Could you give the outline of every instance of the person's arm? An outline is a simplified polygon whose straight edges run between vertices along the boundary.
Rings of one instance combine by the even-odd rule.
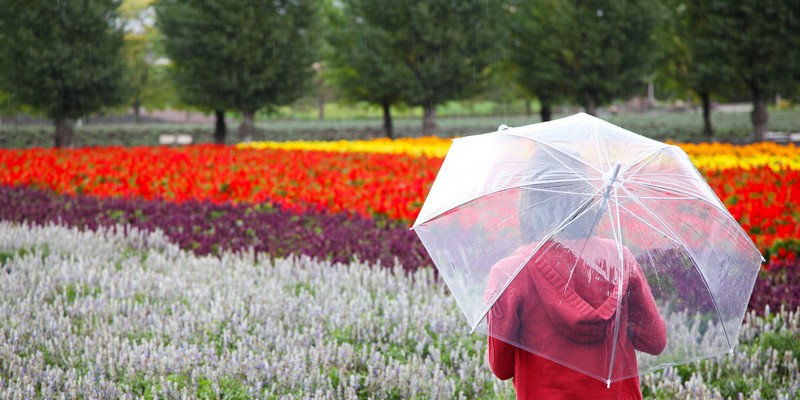
[[[665,349],[667,341],[665,322],[658,309],[647,281],[640,267],[634,262],[632,266],[634,275],[631,277],[628,295],[629,312],[628,329],[628,334],[635,349],[653,355],[658,355]]]
[[[487,315],[488,331],[489,332],[487,358],[493,372],[499,379],[504,380],[514,377],[516,352],[517,348],[503,340],[511,341],[517,340],[520,321],[518,313],[518,289],[519,283],[515,280],[510,284],[493,305]],[[494,290],[499,290],[509,277],[503,268],[494,268],[490,275],[490,286]],[[492,296],[487,295],[486,301]]]
[[[489,336],[488,341],[488,347],[487,356],[488,362],[492,371],[496,377],[502,380],[506,380],[514,377],[515,365],[516,347],[496,338]]]

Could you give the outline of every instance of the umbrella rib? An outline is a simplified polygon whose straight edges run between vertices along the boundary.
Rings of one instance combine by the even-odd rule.
[[[641,196],[632,195],[628,196],[617,196],[621,199],[630,199],[634,198],[652,200],[661,200],[665,201],[674,200],[697,200],[697,197],[671,197],[663,196],[665,197],[657,196]]]
[[[678,239],[672,236],[672,234],[666,233],[641,217],[620,203],[617,204],[624,210],[644,224],[679,246],[683,246]],[[652,215],[655,213],[645,204],[640,201],[641,197],[636,196],[623,186],[623,190],[630,194],[630,198],[636,202]],[[657,269],[654,270],[657,279],[660,283],[660,277]],[[646,253],[648,257],[653,263],[652,256],[649,251]]]
[[[604,158],[606,164],[610,164],[610,159],[607,146],[600,133],[599,128],[596,123],[593,127],[595,139],[596,144],[598,153]],[[605,170],[600,172],[605,173]]]
[[[647,189],[658,190],[665,192],[674,192],[688,197],[691,199],[698,200],[704,203],[708,204],[712,206],[716,209],[720,209],[719,204],[710,201],[702,197],[697,196],[692,194],[677,187],[669,187],[656,184],[641,182],[634,182],[626,181],[626,184],[632,184],[641,186],[647,188]],[[729,212],[723,207],[722,209],[726,212]]]
[[[561,154],[570,158],[598,172],[603,172],[594,166],[586,162],[582,159],[574,156],[566,152],[560,150],[546,143],[536,141],[548,154],[558,161],[565,167],[577,176],[580,177],[580,175],[573,169],[568,166],[551,152],[553,151],[557,151]]]
[[[687,180],[698,182],[702,182],[704,181],[693,179],[687,175],[661,175],[665,178],[668,177],[673,179],[663,179],[651,178],[641,179],[641,176],[636,179],[630,180],[635,183],[646,184],[661,185],[667,187],[686,190],[695,186],[684,183]],[[675,178],[687,178],[679,180]]]
[[[608,202],[608,209],[609,219],[614,234],[620,265],[617,269],[618,276],[617,291],[618,289],[617,310],[622,309],[622,301],[623,297],[622,293],[625,273],[624,268],[624,255],[621,240],[621,225],[619,219],[619,208],[615,214],[611,213],[611,204]],[[619,335],[620,319],[618,312],[615,318],[614,335],[614,339],[612,343],[612,349],[611,358],[609,366],[609,374],[607,380],[607,387],[610,387],[613,370],[617,349],[617,339]],[[613,214],[617,216],[615,225]],[[615,203],[620,208],[618,199]],[[613,195],[617,196],[616,190]]]
[[[693,180],[699,182],[703,180],[699,178],[692,174],[677,174],[657,173],[647,173],[638,175],[638,177],[668,177],[672,178],[679,177],[682,179]]]
[[[499,291],[497,295],[488,302],[474,326],[471,327],[471,331],[474,332],[480,322],[486,315],[499,298],[499,297],[522,270],[526,264],[530,261],[533,256],[539,252],[543,244],[549,241],[550,238],[564,228],[570,223],[580,216],[584,215],[589,209],[589,205],[591,201],[600,191],[599,189],[589,197],[577,210],[573,211],[572,215],[563,221],[551,231],[546,234],[545,236],[536,247]]]
[[[584,241],[581,249],[575,262],[571,268],[569,276],[567,280],[564,290],[566,292],[575,270],[582,254],[588,242],[589,237],[591,236],[599,221],[602,216],[603,208],[602,204],[604,203],[608,206],[608,202],[604,199],[599,208],[592,225],[591,231],[587,235]],[[580,216],[584,215],[588,210],[587,206],[581,213]],[[579,216],[577,215],[569,219],[569,223],[572,221]]]
[[[669,239],[678,245],[683,245],[675,238],[674,238],[669,234],[664,232],[632,211],[623,205],[619,204],[622,209],[626,211],[640,221],[660,234]],[[640,202],[638,203],[650,213],[653,214],[653,210],[650,210],[648,206]],[[636,202],[637,198],[632,197]]]
[[[720,321],[729,349],[733,349],[731,342],[725,323],[718,306],[716,298],[714,297],[707,280],[701,270],[698,270],[698,275],[701,277],[702,281],[708,292]],[[676,238],[678,237],[674,231],[652,210],[646,204],[639,202],[660,224]],[[698,257],[690,247],[681,244],[681,247],[687,251],[693,260],[698,260]],[[711,246],[709,246],[718,258],[719,257],[715,249]],[[705,239],[705,235],[701,235]],[[706,243],[710,245],[707,240]],[[667,212],[671,212],[668,209]]]
[[[685,193],[675,188],[675,192],[691,197],[689,200],[698,200],[711,206],[717,210],[722,211],[721,217],[728,220],[729,222],[733,222],[737,227],[739,224],[725,207],[721,206],[721,202],[713,202],[701,197],[694,197],[689,193]],[[642,183],[635,183],[634,183],[649,189],[657,188],[665,191],[673,190],[673,189],[660,186]],[[745,232],[733,232],[726,227],[726,225],[722,225],[725,230],[732,236],[737,236]],[[760,254],[760,250],[755,245],[752,241],[748,241],[751,248]],[[676,200],[680,198],[675,198]]]
[[[499,226],[510,220],[533,208],[537,207],[544,203],[549,202],[554,200],[554,198],[550,198],[552,199],[543,200],[533,205],[527,207],[521,210],[516,213],[509,216],[498,223]],[[570,195],[584,195],[591,199],[595,194],[582,193],[572,192],[568,192],[549,190],[543,190],[535,189],[540,191],[547,192],[557,193],[560,195],[555,197],[556,198],[563,196]],[[533,190],[528,188],[519,188],[525,190]]]
[[[496,190],[468,198],[456,204],[452,204],[446,205],[431,214],[431,216],[424,221],[414,225],[411,229],[415,227],[435,220],[441,217],[446,211],[463,206],[469,203],[487,196],[493,195],[504,191],[516,188],[523,188],[527,185],[537,184],[558,183],[580,182],[591,181],[586,179],[575,178],[574,180],[558,180],[538,182],[522,182],[513,186],[500,188]],[[574,192],[559,191],[548,189],[534,189],[541,191],[563,194],[584,195],[588,195],[588,193]],[[594,189],[598,189],[592,185],[588,185]]]
[[[487,304],[479,317],[471,328],[469,333],[473,333],[482,320],[484,319],[493,306],[511,283],[519,274],[535,255],[541,250],[543,246],[548,240],[542,240],[526,258],[519,268],[514,273],[497,293]],[[556,244],[552,243],[548,245],[547,249]],[[552,236],[553,232],[549,234]],[[545,238],[549,239],[549,237]]]
[[[671,190],[676,191],[680,190],[687,193],[692,191],[695,186],[674,180],[658,179],[648,179],[644,180],[634,180],[633,183],[637,183],[643,185],[648,185],[659,186],[667,190]]]
[[[634,178],[639,172],[641,170],[654,159],[660,153],[666,148],[660,148],[659,150],[649,155],[649,159],[641,161],[641,165],[637,169],[632,171],[628,175],[627,170],[625,176],[626,181]],[[640,161],[635,160],[627,164],[632,164]],[[639,158],[644,159],[645,157],[644,155]]]
[[[685,224],[690,228],[702,238],[702,239],[714,253],[718,259],[723,259],[709,241],[708,242],[707,236],[698,231],[694,226],[690,224]],[[733,232],[728,229],[722,224],[723,229],[730,235],[735,237],[744,232]],[[665,211],[671,214],[675,215],[675,213],[667,208],[662,206]],[[730,215],[727,211],[721,215],[725,218]],[[738,226],[738,223],[735,224]]]

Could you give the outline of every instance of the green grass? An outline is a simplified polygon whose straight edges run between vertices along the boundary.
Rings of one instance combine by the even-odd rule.
[[[292,113],[280,113],[271,116],[259,115],[255,140],[351,140],[383,137],[382,122],[379,111],[365,106],[349,106],[347,113],[334,104],[326,107],[333,111],[325,120],[316,119],[316,114]],[[465,136],[494,131],[500,125],[521,126],[540,122],[538,114],[528,116],[524,115],[520,104],[489,102],[462,103],[447,103],[440,108],[437,120],[439,127],[437,135],[443,137]],[[84,125],[76,128],[75,141],[77,146],[95,146],[118,145],[124,146],[157,145],[160,134],[187,134],[193,136],[193,143],[209,143],[213,141],[213,124],[144,123],[140,124],[126,124]],[[655,112],[613,115],[601,114],[601,118],[635,132],[655,139],[688,142],[702,141],[702,116],[698,113]],[[49,125],[24,125],[0,124],[0,148],[53,147],[54,128]],[[750,140],[751,130],[750,115],[746,112],[714,112],[711,117],[717,140],[743,143]],[[395,132],[398,137],[421,137],[421,114],[418,109],[401,109],[394,113]],[[769,115],[769,130],[800,133],[800,109],[780,110],[772,109]],[[228,143],[238,143],[238,123],[231,114],[228,118]],[[563,112],[554,114],[555,119],[569,114]]]

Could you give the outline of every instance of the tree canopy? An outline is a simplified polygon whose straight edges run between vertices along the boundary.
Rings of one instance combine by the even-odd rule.
[[[700,38],[695,40],[708,45],[707,53],[717,53],[712,60],[724,57],[720,64],[731,69],[736,78],[748,88],[753,104],[752,118],[754,139],[758,141],[762,141],[767,127],[768,117],[766,104],[767,98],[781,91],[792,90],[800,75],[800,4],[798,0],[728,0],[709,3],[701,2],[691,2],[686,5],[691,13],[705,16],[704,23],[708,24],[708,29],[700,33]],[[707,59],[692,59],[691,68],[701,70],[710,66]],[[708,75],[713,75],[712,69]]]
[[[575,88],[571,86],[572,80],[566,78],[568,71],[564,66],[561,42],[555,38],[559,36],[559,27],[568,26],[567,21],[554,21],[558,18],[567,18],[567,13],[558,11],[561,2],[536,2],[514,1],[507,4],[508,21],[507,60],[511,76],[529,95],[536,96],[539,100],[542,121],[550,120],[552,115],[551,106],[554,100],[573,96]]]
[[[329,13],[329,28],[326,36],[329,47],[324,56],[327,62],[328,74],[338,86],[340,96],[347,101],[363,101],[381,106],[384,114],[384,130],[388,138],[394,137],[392,120],[390,110],[391,106],[406,99],[410,83],[415,77],[412,70],[397,62],[400,58],[395,48],[385,45],[390,41],[389,32],[366,22],[364,18],[355,14],[354,9],[360,6],[360,0],[343,0],[341,8],[332,8]]]
[[[499,56],[499,16],[500,2],[481,0],[428,0],[411,2],[387,0],[346,0],[346,9],[351,20],[363,25],[364,32],[372,36],[370,46],[362,49],[369,51],[378,51],[381,62],[393,77],[401,79],[403,84],[402,98],[406,103],[423,107],[425,115],[423,119],[423,133],[432,134],[435,127],[435,107],[449,100],[466,98],[481,91]]]
[[[123,94],[121,89],[124,66],[120,52],[123,42],[123,34],[118,22],[118,0],[87,0],[79,2],[56,2],[48,0],[31,0],[24,2],[9,0],[0,0],[0,69],[0,89],[6,92],[15,102],[29,106],[46,114],[56,124],[55,147],[73,145],[73,120],[123,101]]]
[[[506,11],[510,14],[510,58],[517,71],[518,83],[538,96],[544,104],[559,93],[571,96],[591,114],[595,114],[597,107],[627,93],[636,82],[643,80],[650,70],[655,48],[653,38],[654,29],[659,22],[659,7],[657,2],[649,0],[639,0],[622,2],[609,0],[565,2],[554,0],[541,0],[527,1],[509,1]]]
[[[157,25],[164,35],[166,53],[173,64],[174,77],[181,99],[188,104],[219,111],[230,110],[240,111],[244,117],[240,132],[244,139],[250,138],[254,129],[253,120],[255,112],[264,107],[269,108],[291,103],[303,93],[313,75],[312,65],[316,57],[316,42],[318,34],[318,1],[262,0],[245,1],[233,0],[198,1],[182,0],[162,0],[156,4]]]

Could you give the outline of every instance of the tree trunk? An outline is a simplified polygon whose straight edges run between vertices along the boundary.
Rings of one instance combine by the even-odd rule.
[[[241,140],[245,142],[249,142],[253,140],[254,132],[255,134],[254,117],[254,111],[242,111],[243,120],[239,128],[239,135]]]
[[[74,132],[73,121],[68,118],[57,118],[55,122],[55,148],[68,147],[74,147]]]
[[[227,129],[225,119],[225,110],[215,110],[216,121],[215,125],[214,140],[216,144],[225,144]]]
[[[706,140],[710,140],[713,135],[713,130],[711,120],[711,109],[710,94],[707,92],[701,92],[700,95],[702,103],[702,110],[704,126],[704,135]]]
[[[436,110],[436,105],[429,101],[423,105],[423,136],[431,136],[435,134],[437,127],[435,116]]]
[[[524,105],[525,107],[525,116],[526,116],[530,117],[533,113],[532,109],[531,102],[529,99],[525,99]]]
[[[648,110],[653,108],[656,104],[654,89],[654,84],[652,81],[648,81],[650,82],[647,82],[647,100],[646,107]]]
[[[325,107],[325,99],[322,82],[321,79],[318,88],[319,92],[318,93],[318,119],[320,120],[324,120],[325,115],[324,111]]]
[[[597,103],[594,98],[589,97],[585,106],[585,112],[590,115],[595,116],[596,116],[597,112]]]
[[[761,143],[764,139],[765,133],[767,129],[768,115],[765,96],[763,92],[759,89],[752,89],[753,105],[751,116],[753,127],[754,140]]]
[[[390,108],[391,108],[391,104],[387,101],[382,102],[383,110],[384,130],[387,138],[394,140],[394,136],[393,125]]]
[[[543,122],[550,121],[552,118],[552,109],[549,100],[540,99],[540,111],[541,121]]]
[[[140,122],[141,124],[141,101],[137,99],[138,100],[134,100],[133,104],[133,108],[135,119],[135,123],[139,124]]]

